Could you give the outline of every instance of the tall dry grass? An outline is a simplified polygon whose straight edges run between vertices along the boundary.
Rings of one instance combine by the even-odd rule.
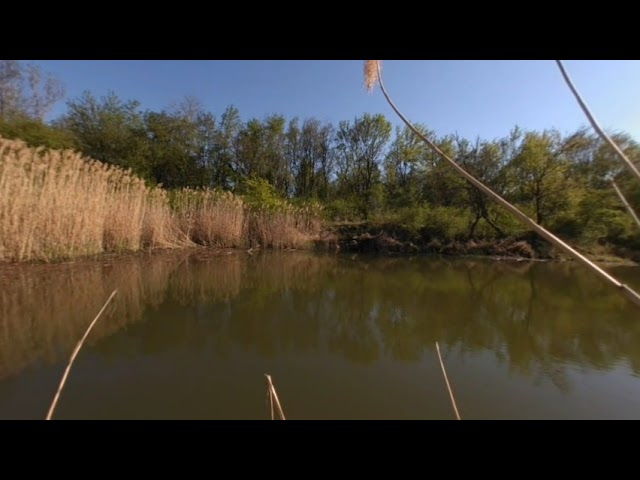
[[[142,245],[146,248],[152,249],[157,248],[180,248],[189,247],[194,245],[192,241],[185,232],[181,230],[177,219],[177,215],[169,208],[169,199],[168,192],[159,188],[155,188],[149,192],[149,195],[145,210],[142,233]]]
[[[243,246],[245,242],[244,235],[245,205],[241,198],[229,192],[207,189],[187,189],[171,192],[172,204],[180,230],[193,241],[198,244],[222,248],[233,248]]]
[[[316,204],[299,207],[284,201],[275,207],[250,207],[240,197],[229,192],[207,189],[182,189],[171,193],[171,204],[175,212],[180,231],[185,233],[195,244],[224,248],[252,247],[275,248],[301,248],[309,246],[313,240],[318,239],[323,226],[322,217],[322,208]]]
[[[169,193],[161,188],[151,187],[127,170],[86,158],[76,152],[30,148],[22,141],[7,140],[0,137],[0,261],[56,260],[109,252],[137,251],[143,248],[177,248],[202,245],[224,248],[235,248],[258,244],[266,248],[304,247],[318,237],[322,226],[320,209],[315,207],[295,207],[285,202],[275,210],[249,209],[241,198],[231,193],[208,189],[185,189]]]
[[[147,244],[156,247],[172,247],[184,244],[172,227],[167,195],[157,188],[151,188],[129,171],[88,159],[73,151],[61,151],[29,148],[22,141],[11,141],[0,138],[0,260],[8,261],[51,260],[116,251],[137,251]]]
[[[283,248],[302,248],[309,247],[311,241],[318,240],[322,227],[322,208],[318,205],[311,205],[303,207],[297,207],[286,203],[276,209],[270,208],[252,209],[245,225],[248,231],[247,236],[250,240],[261,247],[278,249]]]

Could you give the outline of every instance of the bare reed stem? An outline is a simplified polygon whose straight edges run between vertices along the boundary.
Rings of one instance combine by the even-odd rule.
[[[533,230],[548,241],[591,270],[603,280],[624,293],[628,299],[640,307],[640,295],[628,286],[620,282],[570,246],[527,216],[516,207],[503,198],[466,171],[442,151],[429,139],[418,130],[399,110],[391,99],[384,86],[379,61],[369,61],[376,62],[379,83],[382,91],[387,101],[393,110],[411,131],[427,144],[427,146],[453,167],[460,175],[510,212],[522,223]]]
[[[274,414],[274,410],[273,397],[269,388],[267,391],[267,400],[269,404],[270,414],[270,418],[271,420],[275,420]]]
[[[609,144],[619,157],[629,168],[636,178],[640,179],[640,172],[636,167],[620,148],[601,127],[594,117],[587,105],[580,95],[568,74],[561,60],[555,60],[558,66],[564,79],[593,128],[605,142]]]
[[[274,386],[270,375],[265,374],[267,392],[269,396],[271,404],[271,419],[274,420],[273,404],[275,403],[280,420],[286,420],[285,416],[284,414],[279,400]]]
[[[117,289],[113,291],[108,299],[91,323],[87,329],[84,335],[78,343],[71,356],[56,393],[47,415],[46,420],[51,420],[62,390],[65,384],[73,363],[89,333],[100,317],[112,299],[117,293]]]
[[[445,380],[452,404],[457,420],[461,420],[457,407],[455,400],[448,378],[440,351],[438,342],[434,342],[436,343],[437,352]]]
[[[633,209],[632,208],[615,182],[616,181],[611,181],[612,185],[617,194],[624,205],[628,212],[632,217],[638,226],[640,227],[640,220]]]

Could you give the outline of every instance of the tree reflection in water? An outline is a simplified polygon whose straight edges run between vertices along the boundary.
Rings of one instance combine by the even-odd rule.
[[[211,349],[223,357],[236,347],[270,356],[287,352],[326,351],[366,366],[384,357],[410,362],[419,361],[437,340],[449,354],[463,357],[471,352],[489,351],[514,374],[552,382],[561,391],[571,388],[565,369],[570,365],[606,371],[624,361],[636,374],[640,373],[640,326],[632,305],[576,265],[568,264],[499,262],[477,259],[349,257],[290,252],[249,255],[240,252],[224,255],[204,251],[168,253],[59,265],[0,266],[0,379],[9,378],[40,362],[63,361],[110,292],[117,287],[121,295],[87,340],[102,355],[160,351],[172,348]],[[637,268],[619,268],[615,273],[633,284],[640,279]],[[115,335],[127,328],[127,337]]]

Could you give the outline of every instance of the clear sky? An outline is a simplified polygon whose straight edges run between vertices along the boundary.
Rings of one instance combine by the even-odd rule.
[[[273,113],[304,118],[313,116],[336,123],[341,120],[350,120],[364,112],[384,114],[395,123],[399,123],[378,89],[370,95],[363,88],[363,63],[359,60],[311,61],[283,60],[267,61],[133,61],[59,61],[47,60],[34,62],[61,79],[67,88],[67,98],[75,98],[87,89],[99,97],[112,90],[122,98],[139,100],[145,109],[159,110],[187,95],[199,97],[207,109],[219,116],[229,104],[237,105],[244,120]],[[587,122],[563,80],[553,60],[448,61],[383,61],[385,84],[399,107],[412,121],[424,123],[439,134],[456,133],[468,138],[480,137],[490,139],[503,136],[517,124],[523,128],[540,130],[555,127],[564,132],[572,131]],[[629,132],[636,140],[640,140],[640,60],[568,60],[565,65],[599,122],[608,130]],[[53,113],[54,117],[66,109],[62,102]]]

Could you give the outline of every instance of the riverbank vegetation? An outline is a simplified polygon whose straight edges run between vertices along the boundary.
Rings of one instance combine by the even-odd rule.
[[[320,207],[316,205],[294,206],[284,200],[257,206],[232,193],[210,188],[166,190],[148,185],[128,170],[86,158],[71,150],[54,150],[27,147],[23,141],[11,141],[0,138],[0,261],[54,260],[111,252],[137,251],[146,248],[176,248],[202,245],[224,248],[261,246],[283,248],[303,247],[317,238],[320,230]]]
[[[286,119],[278,114],[243,120],[237,108],[230,106],[218,116],[208,110],[191,97],[161,111],[145,110],[137,101],[120,99],[114,92],[100,98],[89,92],[68,101],[66,112],[49,122],[42,121],[49,108],[63,97],[56,80],[18,62],[0,61],[0,86],[0,137],[23,140],[26,144],[3,140],[0,164],[0,260],[50,259],[112,251],[178,247],[199,244],[220,247],[299,247],[313,244],[325,227],[334,232],[324,237],[348,247],[364,235],[387,237],[403,244],[402,249],[445,253],[466,252],[468,245],[476,253],[518,250],[517,256],[554,257],[554,250],[449,167],[406,128],[395,127],[382,115],[366,114],[335,125],[315,119]],[[612,253],[632,258],[640,257],[640,234],[611,185],[614,178],[632,207],[640,207],[640,191],[611,150],[586,128],[574,132],[528,131],[516,127],[498,139],[466,139],[456,135],[438,135],[423,124],[417,128],[435,140],[437,146],[473,175],[547,229],[586,252]],[[618,132],[612,136],[634,163],[640,161],[640,145],[626,133]]]

